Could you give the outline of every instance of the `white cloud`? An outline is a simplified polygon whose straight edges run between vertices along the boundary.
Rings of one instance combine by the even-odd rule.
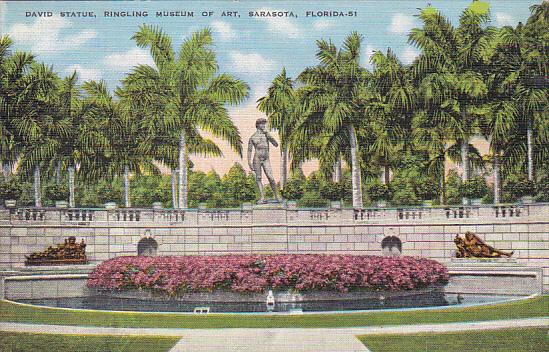
[[[395,34],[408,34],[411,29],[415,27],[415,22],[413,16],[407,15],[400,13],[396,13],[392,18],[391,23],[389,27],[389,32]]]
[[[498,26],[513,25],[514,25],[516,21],[515,20],[512,15],[506,13],[500,12],[496,12],[495,15],[496,21]]]
[[[377,48],[370,44],[368,44],[363,50],[361,57],[362,57],[362,65],[370,70],[374,67],[373,66],[370,61],[371,57],[376,51],[380,51]]]
[[[12,26],[9,33],[13,40],[24,45],[29,45],[32,51],[40,53],[52,53],[76,49],[97,36],[96,32],[92,30],[86,30],[66,36],[61,36],[61,31],[71,27],[72,23],[67,19],[56,16],[47,18],[39,18],[31,24],[17,23]]]
[[[246,54],[241,52],[235,51],[231,51],[229,55],[231,62],[231,64],[235,72],[244,73],[252,73],[259,74],[269,72],[274,69],[275,63],[273,60],[267,59],[258,53],[252,53]]]
[[[401,53],[400,57],[401,61],[405,64],[411,64],[414,60],[419,54],[419,51],[416,50],[412,48],[408,47]]]
[[[291,38],[298,38],[300,35],[300,31],[296,24],[292,22],[290,18],[286,17],[259,17],[256,19],[267,21],[267,29],[273,32],[277,32]],[[256,12],[276,12],[277,10],[270,8],[261,8],[254,11]]]
[[[104,65],[111,69],[118,71],[128,71],[137,65],[142,64],[149,65],[153,67],[156,67],[154,62],[151,56],[147,50],[139,48],[134,48],[122,53],[117,53],[106,56],[103,60]]]
[[[76,71],[81,82],[85,81],[94,80],[98,81],[101,78],[102,74],[100,70],[98,69],[89,68],[85,68],[78,64],[74,64],[66,68],[65,71],[68,74],[72,74],[72,72]]]
[[[67,47],[68,46],[71,48],[75,48],[79,47],[90,40],[96,37],[97,37],[97,32],[96,32],[92,30],[85,30],[83,31],[78,33],[74,35],[69,36],[64,39],[63,40],[63,41]]]
[[[323,19],[319,19],[313,23],[313,28],[316,30],[324,30],[329,29],[335,27],[335,21],[331,20]]]
[[[261,82],[251,87],[251,89],[250,96],[252,100],[252,102],[255,106],[256,101],[267,94],[267,91],[271,83],[267,82]]]
[[[222,41],[228,41],[236,38],[237,37],[236,32],[229,23],[222,21],[214,21],[211,25],[212,28],[215,34],[216,33],[220,37]]]

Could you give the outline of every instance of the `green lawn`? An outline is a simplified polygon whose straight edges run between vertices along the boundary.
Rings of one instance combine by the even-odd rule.
[[[295,328],[300,327],[342,327],[388,325],[435,323],[508,319],[549,316],[549,296],[545,295],[530,299],[500,304],[465,308],[455,308],[431,310],[419,310],[404,312],[377,312],[338,314],[276,315],[225,315],[157,314],[101,312],[73,311],[57,309],[23,306],[0,300],[0,321],[70,325],[119,327],[195,328],[260,328],[283,327]]]
[[[373,352],[416,352],[420,351],[459,352],[463,351],[472,352],[484,352],[488,351],[501,352],[542,352],[549,351],[549,340],[547,328],[526,328],[524,329],[509,329],[493,331],[464,332],[456,333],[421,334],[407,335],[369,335],[359,336],[359,339]]]
[[[133,352],[168,351],[175,345],[179,338],[175,337],[150,337],[128,336],[88,335],[69,335],[37,334],[0,332],[0,352],[25,352],[29,351],[62,352],[95,352],[99,351],[122,352]]]

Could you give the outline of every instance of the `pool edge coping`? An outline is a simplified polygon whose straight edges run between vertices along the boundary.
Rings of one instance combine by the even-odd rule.
[[[73,308],[59,307],[43,306],[9,300],[5,298],[0,301],[16,305],[27,307],[66,311],[73,312],[92,313],[135,314],[177,315],[188,316],[292,316],[315,315],[335,315],[333,314],[347,315],[377,313],[386,313],[418,311],[427,311],[440,310],[444,311],[454,309],[472,308],[477,307],[495,305],[532,299],[544,295],[536,293],[531,295],[512,298],[505,300],[499,300],[494,302],[482,303],[473,303],[456,306],[444,306],[426,307],[404,308],[378,309],[368,310],[355,310],[351,311],[347,310],[337,311],[313,312],[302,312],[298,313],[286,312],[214,312],[205,314],[201,314],[190,312],[168,312],[134,311],[102,310]]]

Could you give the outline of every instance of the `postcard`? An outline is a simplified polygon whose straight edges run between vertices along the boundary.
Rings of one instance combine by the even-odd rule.
[[[547,351],[549,320],[549,146],[548,81],[549,1],[536,0],[375,0],[341,1],[214,0],[210,1],[0,1],[0,351]]]

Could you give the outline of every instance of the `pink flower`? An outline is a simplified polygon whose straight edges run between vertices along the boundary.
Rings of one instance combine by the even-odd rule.
[[[131,288],[138,288],[163,292],[172,295],[182,292],[193,292],[223,290],[229,290],[237,292],[263,292],[269,289],[308,291],[315,290],[329,290],[343,292],[355,289],[382,290],[410,290],[448,281],[448,273],[446,268],[438,262],[424,258],[404,257],[393,258],[373,256],[333,255],[306,254],[302,255],[250,255],[155,257],[119,257],[103,262],[89,275],[88,286],[108,290],[121,290]]]

